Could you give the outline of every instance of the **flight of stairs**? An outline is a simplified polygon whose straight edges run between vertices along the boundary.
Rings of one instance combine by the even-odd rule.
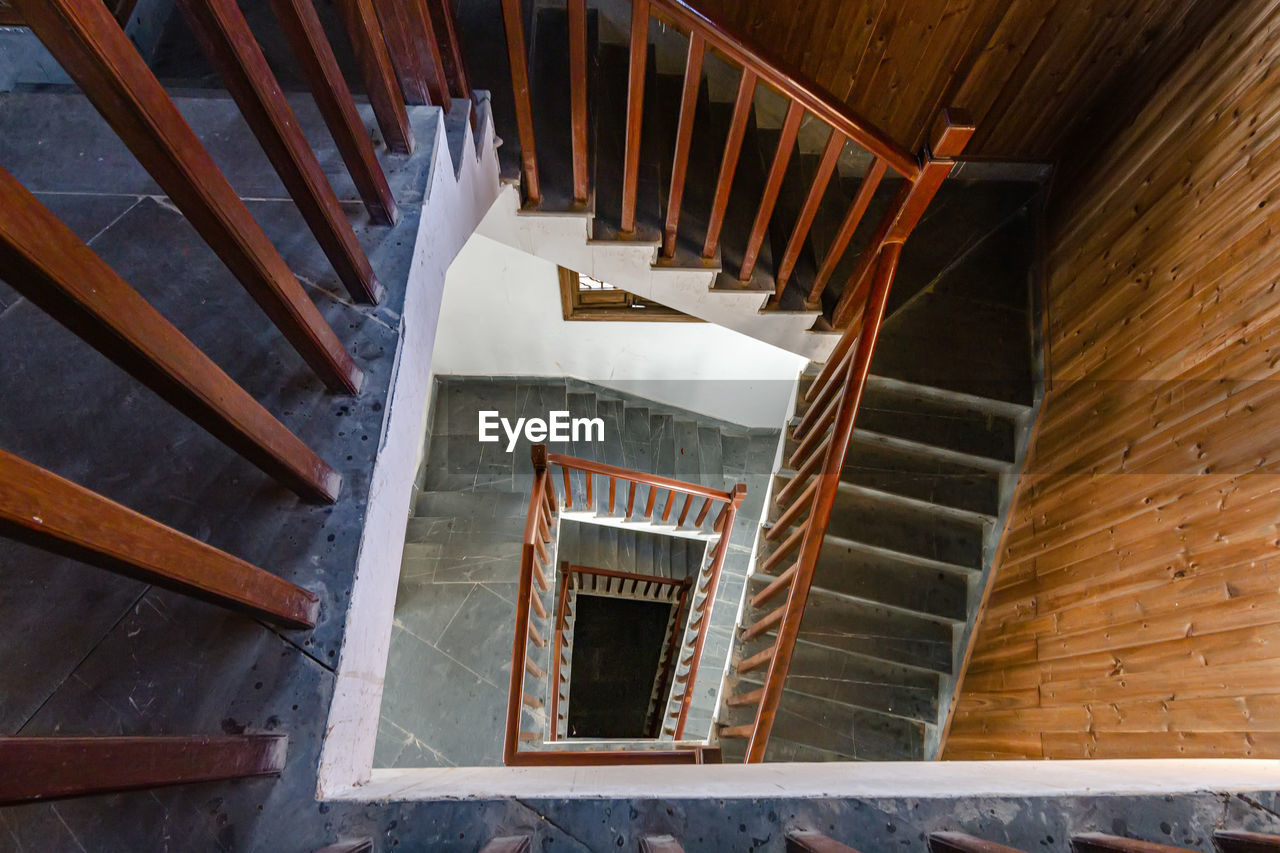
[[[708,261],[700,257],[733,107],[737,74],[718,60],[707,60],[699,93],[674,259],[660,258],[659,245],[666,213],[683,82],[683,59],[667,45],[673,35],[652,27],[641,138],[635,234],[620,235],[629,50],[624,42],[626,22],[598,20],[594,9],[589,16],[589,153],[591,197],[585,207],[573,203],[566,17],[563,8],[537,7],[527,31],[535,135],[542,197],[540,205],[524,205],[519,186],[520,140],[509,111],[501,101],[494,106],[504,174],[512,183],[480,229],[483,234],[649,299],[818,361],[826,359],[838,337],[831,325],[834,309],[863,249],[902,183],[891,175],[882,181],[817,305],[807,303],[810,288],[871,162],[869,153],[847,143],[780,300],[771,303],[777,269],[819,166],[826,130],[810,116],[804,121],[751,278],[744,284],[737,276],[777,144],[783,108],[780,97],[761,84],[749,119],[716,256]],[[971,244],[999,223],[989,217],[1008,212],[991,198],[1001,193],[1026,200],[1024,178],[1043,179],[1043,172],[1026,164],[965,164],[944,185],[905,247],[900,267],[906,276],[926,283],[942,273],[959,248]],[[505,66],[497,62],[483,71],[492,76],[506,74]],[[482,2],[462,16],[485,14]]]
[[[532,479],[529,443],[522,438],[510,455],[504,443],[477,443],[478,411],[496,410],[506,417],[545,417],[548,411],[568,410],[572,417],[603,417],[605,442],[547,442],[548,450],[724,489],[746,482],[749,490],[735,523],[685,732],[690,739],[707,738],[732,640],[732,632],[779,437],[777,431],[743,427],[572,378],[437,377],[426,454],[419,476],[414,515],[409,521],[396,608],[397,630],[393,633],[379,737],[379,756],[389,756],[408,731],[428,746],[449,738],[482,739],[452,762],[479,765],[500,763],[506,681],[509,676],[514,601],[505,601],[518,578],[522,537]],[[570,559],[567,548],[583,552],[574,562],[593,561],[596,568],[692,574],[702,557],[704,543],[564,518],[560,559]],[[441,713],[427,713],[408,688],[425,665],[420,640],[443,621],[453,633],[475,624],[474,640],[461,635],[454,647],[446,634],[438,643],[447,655],[465,657],[469,670],[502,689],[502,704],[458,689],[437,697]],[[546,730],[546,707],[529,710],[521,730]],[[470,585],[475,593],[440,616],[434,610],[451,597],[461,599],[460,585]],[[574,513],[584,510],[585,488],[574,474]],[[606,515],[607,491],[600,480],[595,492],[597,514]],[[535,621],[538,632],[549,635],[551,619]],[[550,673],[549,653],[535,664]],[[546,681],[536,681],[536,689],[545,692]]]
[[[932,758],[966,638],[977,609],[1031,422],[1036,395],[1028,287],[1036,208],[1025,196],[998,185],[991,190],[992,220],[1003,204],[1003,221],[959,250],[942,275],[922,286],[914,270],[905,270],[883,328],[851,444],[765,760],[898,760]],[[750,692],[764,685],[765,667],[731,675],[725,696]],[[739,662],[771,646],[777,634],[772,631],[736,647],[733,659]],[[752,722],[756,708],[752,705],[723,708],[718,722],[734,727]],[[788,461],[798,444],[790,436],[772,489],[775,496],[796,474]],[[748,596],[761,592],[791,560],[784,560],[769,573],[758,570],[748,581]],[[748,600],[740,625],[750,625],[781,602],[773,598],[755,607]],[[801,377],[793,428],[807,409],[803,396],[817,374],[816,367]],[[743,739],[722,739],[726,761],[740,760],[746,746]],[[762,538],[758,566],[764,565],[786,535]],[[765,530],[781,515],[773,504]]]

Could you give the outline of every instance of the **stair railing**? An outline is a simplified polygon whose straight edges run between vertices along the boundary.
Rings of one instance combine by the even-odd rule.
[[[553,706],[546,737],[539,731],[521,728],[526,707],[535,713],[545,707],[541,698],[527,689],[529,681],[547,678],[547,669],[538,663],[548,642],[533,622],[550,618],[544,594],[554,594],[547,573],[554,560],[550,547],[558,514],[572,509],[575,495],[572,473],[580,474],[587,507],[595,511],[595,479],[607,480],[609,515],[621,504],[620,490],[626,490],[625,510],[617,520],[643,521],[685,531],[684,535],[718,536],[714,557],[696,582],[689,620],[696,623],[697,634],[692,657],[681,656],[686,669],[673,680],[681,691],[676,731],[682,734],[703,645],[736,512],[747,492],[742,483],[727,491],[575,457],[548,453],[544,444],[530,448],[534,474],[523,540],[504,744],[504,761],[508,766],[691,763],[719,762],[719,750],[713,747],[623,748],[611,745],[596,749],[521,748],[521,744],[556,740],[559,687],[558,665],[562,659],[565,624],[559,619],[573,569],[561,586],[561,600],[555,602],[552,634],[550,700]],[[550,466],[559,465],[564,490],[562,502]],[[698,499],[702,501],[690,528],[685,528]],[[641,576],[607,572],[628,582]],[[638,499],[641,486],[647,487],[643,502]],[[711,535],[702,529],[710,519]]]
[[[661,257],[674,259],[704,57],[710,49],[742,72],[701,252],[704,263],[716,262],[721,232],[757,85],[762,83],[779,93],[788,103],[781,133],[736,276],[743,284],[751,280],[806,113],[830,129],[819,166],[776,269],[771,304],[777,305],[795,269],[808,234],[847,142],[872,155],[859,187],[807,290],[806,308],[819,308],[826,290],[875,194],[890,169],[903,179],[911,205],[895,204],[862,251],[834,309],[835,326],[845,329],[855,321],[855,310],[865,303],[873,267],[884,246],[906,238],[941,182],[933,157],[955,157],[973,130],[965,115],[952,107],[938,117],[948,130],[942,145],[921,156],[913,154],[798,69],[790,67],[738,33],[728,23],[698,10],[683,0],[632,0],[622,197],[619,227],[622,236],[635,236],[649,22],[652,15],[688,35],[688,51],[662,231]],[[536,209],[541,197],[521,0],[502,0],[521,152],[525,205]],[[574,201],[582,207],[589,203],[588,153],[586,0],[568,0],[571,137]]]
[[[797,473],[773,499],[780,514],[763,535],[767,541],[786,537],[756,570],[776,577],[749,600],[754,609],[786,593],[781,604],[742,630],[741,639],[746,642],[776,630],[774,644],[736,664],[739,675],[767,666],[763,687],[727,698],[729,707],[757,707],[752,723],[721,729],[721,737],[748,737],[746,762],[762,762],[776,716],[840,481],[891,287],[905,240],[954,163],[949,157],[958,153],[973,131],[943,120],[935,130],[931,148],[922,159],[925,165],[919,179],[902,187],[872,243],[878,247],[864,274],[869,284],[861,303],[849,309],[849,323],[827,363],[805,395],[808,407],[791,436],[799,444],[786,461]],[[792,554],[796,559],[783,569]]]
[[[359,395],[363,378],[361,369],[123,29],[133,0],[8,0],[0,11],[0,23],[27,26],[306,364],[334,395]],[[331,505],[341,497],[342,477],[179,330],[10,173],[0,167],[0,278],[217,439],[306,500]],[[56,553],[64,554],[291,628],[313,628],[320,604],[315,593],[8,453],[0,451],[0,531]],[[191,33],[219,75],[339,280],[356,303],[377,304],[386,292],[236,0],[177,0]],[[0,799],[12,802],[280,772],[287,739],[275,735],[222,737],[70,737],[0,738],[0,764],[14,769]],[[431,98],[447,110],[449,97],[471,98],[448,0],[405,4],[384,0],[338,0],[375,115],[390,150],[407,154],[413,143],[405,103],[416,82],[432,89]],[[395,198],[312,0],[271,0],[273,10],[355,187],[375,226],[392,226],[399,215]]]

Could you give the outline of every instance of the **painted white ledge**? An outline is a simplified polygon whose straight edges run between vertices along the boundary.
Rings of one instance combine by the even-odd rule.
[[[455,800],[507,798],[553,799],[706,798],[927,798],[1134,795],[1163,795],[1203,791],[1234,792],[1280,789],[1280,761],[1244,759],[1164,759],[1156,760],[1006,761],[974,762],[896,762],[563,768],[466,768],[375,770],[368,784],[329,792],[333,799],[369,801]]]
[[[448,148],[443,115],[439,110],[426,197],[422,205],[401,320],[401,333],[380,445],[370,485],[366,515],[318,773],[317,796],[322,799],[370,780],[402,556],[413,485],[425,433],[432,376],[431,363],[447,269],[499,194],[500,180],[493,123],[486,99],[476,106],[479,147],[468,124],[456,173]]]

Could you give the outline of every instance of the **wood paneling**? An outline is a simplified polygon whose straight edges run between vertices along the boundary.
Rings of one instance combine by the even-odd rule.
[[[923,145],[931,121],[943,106],[954,105],[970,111],[979,130],[968,150],[970,156],[1056,159],[1081,121],[1093,128],[1095,114],[1105,119],[1131,103],[1140,103],[1167,67],[1221,12],[1222,4],[1210,0],[894,0],[697,0],[696,5],[738,27],[740,32],[787,63],[796,66],[913,151]]]
[[[1050,388],[1017,494],[943,754],[947,758],[1280,757],[1280,436],[1280,384],[1273,380],[1280,357],[1280,241],[1273,239],[1280,188],[1280,82],[1271,71],[1280,58],[1280,0],[1237,3],[1171,73],[1145,108],[1086,165],[1072,164],[1079,176],[1054,199],[1047,260]]]

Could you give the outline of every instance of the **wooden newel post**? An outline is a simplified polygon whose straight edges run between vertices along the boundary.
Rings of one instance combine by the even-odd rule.
[[[960,154],[976,129],[966,110],[949,106],[941,111],[932,130],[929,145],[920,156],[921,171],[914,181],[905,183],[882,220],[845,287],[834,313],[834,325],[844,330],[855,320],[860,309],[867,300],[873,278],[882,250],[889,244],[902,244],[918,224],[955,163],[954,158]]]

